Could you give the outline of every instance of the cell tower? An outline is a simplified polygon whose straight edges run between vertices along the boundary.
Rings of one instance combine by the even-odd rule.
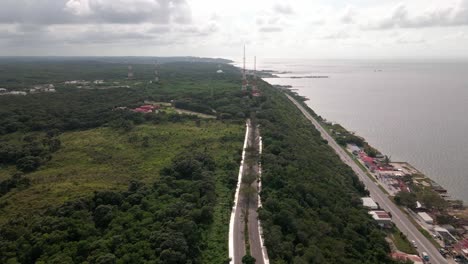
[[[134,79],[134,75],[132,66],[130,64],[128,67],[128,79],[130,80]]]
[[[257,89],[257,81],[256,66],[256,56],[254,56],[254,68],[253,79],[252,90],[256,91]]]
[[[254,58],[254,70],[253,75],[252,92],[252,96],[256,97],[261,95],[257,87],[257,80],[256,63],[256,55]]]
[[[155,62],[155,71],[154,69],[155,78],[154,80],[156,83],[159,82],[159,71],[158,73],[159,66],[157,62]]]
[[[244,44],[244,48],[243,65],[242,86],[242,91],[247,91],[247,86],[248,84],[246,76],[246,63],[245,50],[245,46]]]

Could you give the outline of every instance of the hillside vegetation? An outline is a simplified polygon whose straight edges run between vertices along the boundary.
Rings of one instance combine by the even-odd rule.
[[[257,119],[264,141],[264,154],[262,158],[264,173],[262,198],[264,207],[260,211],[266,245],[272,263],[391,263],[387,255],[389,250],[382,233],[361,206],[359,197],[366,192],[352,171],[341,162],[314,128],[286,98],[283,94],[264,82],[259,82],[263,95],[259,97],[244,96],[240,90],[240,72],[232,66],[222,64],[223,74],[217,74],[218,64],[173,62],[161,65],[161,82],[149,83],[154,70],[152,65],[134,64],[135,80],[124,80],[127,68],[125,64],[82,61],[50,62],[44,63],[9,62],[2,68],[0,85],[12,89],[26,88],[36,83],[55,83],[58,93],[21,96],[0,96],[0,263],[163,263],[174,264],[197,263],[228,263],[228,237],[229,218],[237,177],[243,139],[245,117]],[[178,108],[216,116],[209,120],[170,111],[146,115],[116,108],[122,106],[132,108],[139,106],[147,100],[157,102],[172,102]],[[81,90],[62,82],[75,79],[104,79],[108,82],[117,82],[130,87],[105,89],[99,86]]]
[[[55,83],[58,93],[21,96],[0,96],[0,143],[0,259],[0,263],[221,263],[227,259],[227,238],[230,209],[243,139],[244,120],[234,116],[245,116],[248,112],[240,107],[241,96],[234,80],[238,73],[234,68],[226,65],[224,76],[216,75],[217,63],[172,63],[163,66],[160,84],[148,83],[153,65],[135,65],[135,72],[148,73],[147,80],[122,80],[115,69],[127,66],[101,63],[96,70],[87,63],[67,62],[73,71],[83,70],[73,78],[60,64],[41,65],[41,71],[27,71],[39,67],[33,64],[17,64],[9,66],[22,74],[9,74],[23,77],[14,81],[26,87],[31,83]],[[181,101],[183,109],[206,112],[217,116],[217,120],[200,119],[195,116],[180,115],[172,111],[144,115],[126,110],[115,110],[119,105],[131,108],[141,105],[146,100],[160,102]],[[60,83],[66,80],[100,78],[127,83],[131,88],[99,89],[80,89]]]
[[[264,172],[262,197],[263,207],[260,211],[260,217],[264,226],[265,243],[272,263],[383,263],[393,263],[388,255],[389,249],[382,233],[361,205],[360,197],[366,194],[365,189],[351,169],[345,165],[321,137],[317,130],[281,92],[268,85],[264,91],[267,95],[267,99],[257,117],[260,124],[265,146],[262,161]]]

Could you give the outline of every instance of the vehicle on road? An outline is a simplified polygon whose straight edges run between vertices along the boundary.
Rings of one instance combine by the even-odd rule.
[[[421,255],[422,259],[425,261],[429,261],[430,259],[429,260],[429,256],[426,252],[422,252]]]
[[[412,240],[411,242],[414,248],[417,248],[417,245],[415,240]]]

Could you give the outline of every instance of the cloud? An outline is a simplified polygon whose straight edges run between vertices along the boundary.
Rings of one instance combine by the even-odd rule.
[[[343,39],[347,39],[351,37],[346,31],[341,31],[337,32],[326,34],[320,37],[320,39],[336,40]]]
[[[290,5],[286,4],[280,4],[278,3],[273,6],[273,11],[276,13],[284,15],[289,15],[294,14],[294,11]]]
[[[356,16],[356,12],[353,8],[349,7],[347,7],[342,15],[341,14],[340,21],[344,24],[351,24],[355,22]]]
[[[0,10],[0,24],[13,24],[17,23],[30,24],[42,24],[46,25],[59,24],[90,24],[97,23],[110,24],[108,23],[121,24],[152,23],[160,24],[177,23],[190,23],[192,20],[191,8],[185,0],[2,0],[2,7]]]
[[[263,27],[260,27],[259,30],[261,32],[267,33],[280,32],[284,30],[280,27],[272,26],[267,26]]]
[[[365,29],[381,29],[404,28],[415,28],[459,26],[468,25],[468,0],[461,0],[451,7],[440,8],[424,11],[418,14],[411,14],[408,10],[407,6],[401,4],[394,8],[391,14],[385,18],[373,21],[362,27]]]

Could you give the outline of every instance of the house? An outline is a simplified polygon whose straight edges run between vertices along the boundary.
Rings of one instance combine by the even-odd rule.
[[[132,110],[132,111],[140,113],[150,113],[153,111],[148,109],[142,108],[136,108]]]
[[[458,255],[458,256],[462,257],[466,259],[468,259],[468,238],[463,239],[465,240],[460,241],[456,244],[455,244],[453,248],[454,250]]]
[[[400,252],[395,252],[391,254],[392,258],[399,261],[411,261],[415,264],[422,264],[424,263],[420,256],[408,254]]]
[[[381,210],[379,211],[369,211],[369,213],[372,217],[380,226],[385,227],[391,227],[392,225],[392,220],[390,215],[388,212]]]
[[[371,210],[377,210],[379,207],[375,201],[370,197],[365,197],[361,198],[361,199],[364,207],[369,208]]]
[[[348,144],[347,147],[350,151],[352,153],[355,155],[357,155],[361,150],[357,145],[353,144]]]
[[[29,89],[30,94],[31,93],[46,92],[56,92],[55,87],[53,84],[48,84],[44,85],[37,85],[32,88]]]
[[[27,93],[23,91],[12,91],[7,94],[14,95],[27,95]]]
[[[140,108],[150,110],[160,109],[160,106],[158,105],[144,105],[139,107]]]
[[[156,111],[161,108],[160,107],[159,105],[145,105],[141,106],[132,110],[132,111],[142,113],[153,113],[151,112]]]
[[[8,90],[4,88],[0,88],[0,94],[6,93],[7,91]]]
[[[450,231],[445,228],[441,227],[435,227],[434,230],[438,235],[444,242],[447,245],[452,245],[458,242],[458,241],[450,232]]]

